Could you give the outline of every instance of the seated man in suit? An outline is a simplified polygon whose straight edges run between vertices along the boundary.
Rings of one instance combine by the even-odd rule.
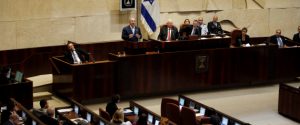
[[[61,123],[57,120],[53,118],[54,116],[54,110],[50,108],[48,108],[46,112],[47,113],[43,115],[38,118],[43,122],[48,125],[61,125]]]
[[[194,20],[193,22],[193,26],[190,32],[190,36],[196,36],[200,37],[201,35],[201,27],[198,26],[198,20]]]
[[[166,24],[166,25],[161,27],[160,32],[158,36],[158,40],[166,41],[177,40],[179,36],[178,30],[173,24],[172,20],[168,20]]]
[[[272,43],[278,45],[279,49],[280,48],[286,47],[286,40],[281,34],[281,30],[279,29],[277,29],[275,35],[271,36],[270,39],[270,43]]]
[[[208,26],[208,34],[223,34],[223,32],[220,22],[218,22],[218,16],[214,16],[213,19],[213,21],[209,22],[207,28]]]
[[[294,34],[293,38],[293,42],[294,41],[298,43],[300,43],[300,26],[298,26],[298,33]]]
[[[135,18],[130,18],[129,23],[129,25],[124,27],[122,31],[122,39],[126,41],[134,42],[138,42],[140,38],[141,40],[142,38],[142,36],[140,28],[136,26],[136,22]]]
[[[67,52],[65,52],[64,56],[67,62],[68,62],[72,64],[81,64],[85,62],[88,62],[89,60],[89,55],[88,53],[84,51],[79,48],[75,48],[73,43],[71,42],[70,41],[67,45],[67,50],[68,48]]]
[[[203,19],[204,18],[200,17],[198,19],[198,26],[201,27],[201,35],[207,35],[208,31],[207,26],[203,21]]]
[[[21,121],[19,120],[19,116],[14,112],[9,115],[9,119],[8,120],[3,122],[3,125],[17,125],[21,124]]]

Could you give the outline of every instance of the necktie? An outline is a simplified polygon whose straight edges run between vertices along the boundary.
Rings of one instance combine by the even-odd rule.
[[[77,51],[72,51],[73,61],[74,59],[74,64],[81,64],[81,61],[77,53],[75,52]]]
[[[167,41],[171,41],[171,31],[169,27],[168,29],[168,34]]]
[[[194,35],[195,33],[195,28],[193,28],[191,35]]]
[[[279,47],[280,48],[282,48],[283,47],[283,43],[281,38],[279,36],[277,39]]]

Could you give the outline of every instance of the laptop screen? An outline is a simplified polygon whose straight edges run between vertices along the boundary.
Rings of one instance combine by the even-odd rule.
[[[184,106],[184,104],[185,100],[182,98],[180,98],[179,101],[179,105]]]
[[[5,110],[7,110],[7,106],[2,106],[4,107],[1,107],[0,111],[1,109],[1,113]]]
[[[87,113],[86,120],[89,122],[91,122],[91,119],[92,117],[90,113]]]
[[[22,72],[18,71],[16,71],[15,77],[15,81],[18,82],[22,82],[23,74]]]
[[[228,118],[224,117],[222,117],[221,125],[228,125]]]
[[[101,122],[100,120],[99,125],[105,125],[105,124],[102,120]]]
[[[79,107],[76,105],[74,105],[74,111],[77,115],[79,112]]]
[[[149,112],[148,114],[148,122],[151,123],[152,123],[153,119],[153,114],[152,116]]]
[[[205,114],[206,109],[204,107],[200,107],[200,115],[204,116]]]
[[[234,125],[241,125],[238,123],[236,121]]]
[[[139,110],[135,105],[134,108],[134,114],[137,115],[138,115],[139,111]]]
[[[155,125],[159,125],[160,120],[159,122],[159,120],[155,120]]]
[[[191,101],[189,105],[190,108],[193,109],[195,108],[195,103]]]
[[[32,125],[36,125],[36,123],[33,119],[32,121]]]

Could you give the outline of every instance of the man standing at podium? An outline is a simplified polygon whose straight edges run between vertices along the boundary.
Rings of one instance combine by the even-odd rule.
[[[218,22],[218,16],[214,16],[213,19],[213,21],[209,22],[207,28],[208,26],[208,30],[209,34],[222,34],[223,32],[220,22]]]
[[[68,50],[69,51],[65,52],[64,56],[67,62],[71,63],[72,64],[81,64],[85,62],[88,62],[89,60],[89,55],[88,53],[84,51],[79,48],[75,48],[73,43],[71,42],[70,41],[67,45]]]
[[[136,19],[134,18],[130,18],[129,23],[129,25],[123,28],[122,33],[122,39],[126,41],[134,42],[138,42],[140,38],[141,40],[142,38],[142,36],[140,28],[136,26]]]

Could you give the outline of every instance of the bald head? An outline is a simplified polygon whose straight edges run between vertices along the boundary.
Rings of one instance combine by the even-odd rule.
[[[281,29],[276,29],[276,31],[275,35],[277,36],[281,36]]]
[[[199,25],[202,25],[203,23],[203,18],[201,17],[199,17],[198,20]]]
[[[217,22],[218,20],[218,16],[214,15],[216,16],[213,16],[213,22]]]
[[[135,26],[136,20],[135,18],[130,18],[129,21],[129,25],[133,27]]]
[[[172,28],[173,26],[173,21],[170,19],[169,19],[166,24],[168,28]]]

